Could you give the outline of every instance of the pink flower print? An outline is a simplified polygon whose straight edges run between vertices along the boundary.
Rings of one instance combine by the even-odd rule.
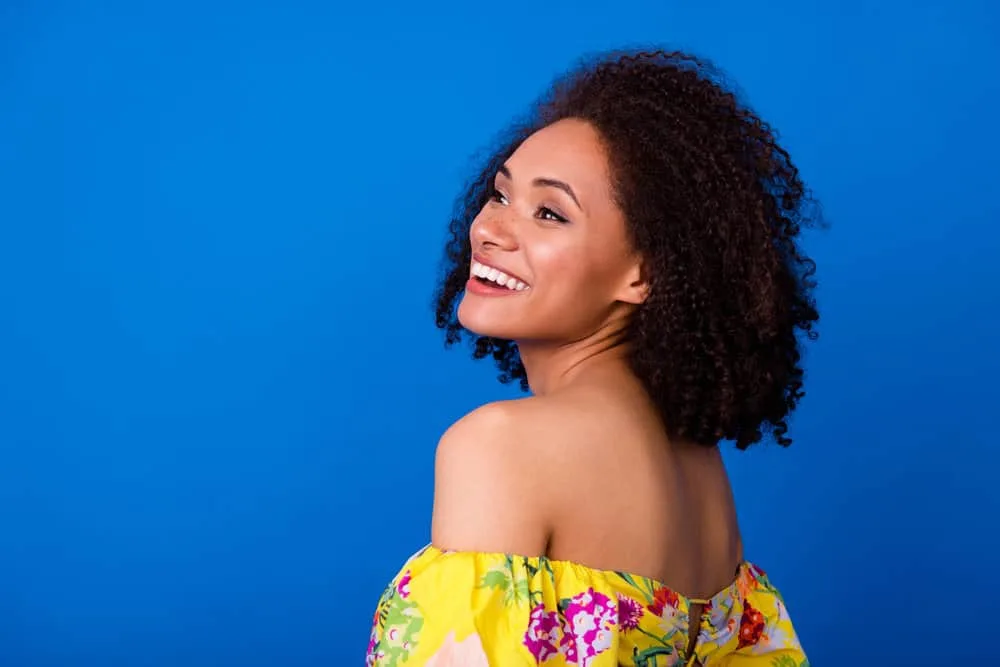
[[[490,665],[479,635],[474,633],[460,642],[455,641],[455,633],[451,631],[435,654],[424,663],[425,667],[490,667]]]
[[[366,654],[366,667],[373,667],[376,663],[380,656],[377,654],[378,636],[378,631],[377,626],[374,626],[370,635],[370,640]]]
[[[641,604],[635,600],[619,593],[618,596],[618,625],[625,631],[629,631],[638,627],[644,612]]]
[[[573,665],[578,664],[578,652],[576,644],[572,640],[564,635],[562,644],[560,647],[560,651],[568,664]]]
[[[543,604],[538,604],[531,610],[529,626],[525,634],[523,642],[535,659],[537,664],[541,664],[550,657],[558,653],[558,641],[560,633],[560,626],[558,613],[546,611]]]
[[[397,584],[397,591],[402,598],[404,599],[408,598],[410,593],[409,588],[409,584],[411,580],[411,574],[410,570],[406,570],[400,579]]]
[[[569,600],[564,610],[563,637],[559,648],[568,663],[588,667],[597,656],[610,648],[618,619],[617,605],[608,597],[591,589]]]

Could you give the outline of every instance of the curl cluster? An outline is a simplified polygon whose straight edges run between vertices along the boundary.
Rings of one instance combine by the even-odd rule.
[[[797,245],[801,227],[819,220],[818,209],[772,129],[723,84],[717,69],[686,52],[614,52],[587,61],[560,79],[502,139],[457,201],[445,250],[443,277],[436,294],[436,320],[450,346],[470,334],[475,358],[493,357],[503,382],[519,381],[527,391],[527,379],[515,342],[467,333],[457,320],[457,305],[470,271],[469,226],[489,198],[495,173],[523,141],[538,129],[565,118],[584,119],[597,129],[608,151],[615,195],[633,244],[645,259],[651,282],[650,295],[634,314],[627,331],[632,368],[659,409],[669,435],[712,446],[729,439],[742,450],[771,434],[778,445],[789,446],[787,419],[804,394],[800,344],[802,336],[814,340],[818,312],[813,295],[815,264]]]

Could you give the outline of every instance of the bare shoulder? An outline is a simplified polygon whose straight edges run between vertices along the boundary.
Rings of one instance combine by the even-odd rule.
[[[490,403],[471,412],[453,424],[440,439],[436,452],[434,504],[432,523],[432,541],[437,547],[466,551],[502,552],[535,555],[544,553],[551,533],[551,485],[547,483],[548,474],[558,461],[557,450],[558,429],[552,427],[554,414],[545,399],[531,398]]]

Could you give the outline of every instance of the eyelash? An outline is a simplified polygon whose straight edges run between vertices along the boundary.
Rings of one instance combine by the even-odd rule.
[[[546,213],[553,217],[549,218],[543,217],[543,219],[554,222],[565,223],[569,221],[564,217],[548,207],[542,206],[537,211],[541,213]],[[490,195],[490,200],[497,203],[502,203],[498,200],[507,197],[497,189],[493,188]]]

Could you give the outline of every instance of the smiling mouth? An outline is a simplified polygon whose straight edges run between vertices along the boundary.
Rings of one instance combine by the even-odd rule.
[[[523,291],[530,288],[527,284],[513,276],[509,276],[498,269],[473,261],[471,267],[470,273],[472,278],[481,284],[493,287],[502,287],[514,291]]]

